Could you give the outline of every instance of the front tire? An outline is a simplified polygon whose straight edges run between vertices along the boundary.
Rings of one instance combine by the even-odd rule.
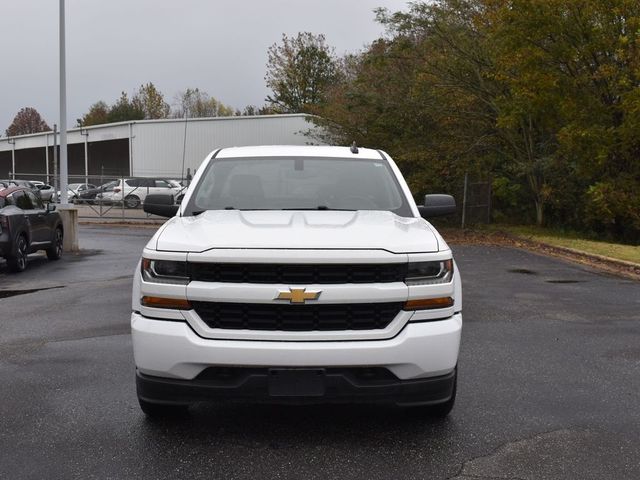
[[[7,261],[8,267],[11,272],[21,272],[25,270],[27,265],[28,243],[25,235],[23,233],[17,237],[16,244],[15,253],[7,257]]]
[[[131,209],[139,207],[140,203],[140,198],[134,195],[128,195],[124,200],[126,208],[130,208]]]
[[[50,260],[56,260],[60,259],[63,253],[63,232],[61,228],[57,227],[54,232],[54,236],[51,247],[46,250],[47,258]]]

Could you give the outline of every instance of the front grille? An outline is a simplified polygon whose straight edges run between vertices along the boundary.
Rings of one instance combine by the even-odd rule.
[[[403,302],[387,303],[333,304],[294,305],[286,304],[254,304],[203,302],[191,302],[195,311],[210,328],[220,329],[278,331],[323,331],[368,330],[384,329],[389,325],[402,308]]]
[[[233,263],[189,263],[191,279],[196,281],[238,283],[277,284],[327,284],[403,282],[407,274],[408,263],[374,264],[255,264]]]

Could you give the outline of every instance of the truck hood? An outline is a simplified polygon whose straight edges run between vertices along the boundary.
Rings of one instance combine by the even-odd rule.
[[[261,211],[216,210],[205,212],[196,217],[173,217],[161,228],[147,246],[160,251],[199,252],[217,248],[268,249],[379,249],[395,253],[438,252],[440,237],[424,219],[400,217],[390,212],[374,211]]]

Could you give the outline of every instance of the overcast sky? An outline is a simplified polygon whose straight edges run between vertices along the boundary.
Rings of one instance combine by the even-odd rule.
[[[264,80],[268,46],[280,40],[282,33],[293,35],[300,31],[323,32],[338,54],[359,50],[383,33],[383,28],[375,22],[373,10],[377,7],[385,7],[393,11],[406,9],[406,0],[73,0],[67,0],[67,79],[69,128],[98,99],[112,104],[123,90],[130,93],[141,84],[151,81],[162,91],[171,105],[176,93],[188,87],[198,87],[223,102],[237,108],[250,104],[261,106],[267,93]],[[28,106],[36,108],[51,126],[58,121],[58,0],[3,0],[0,18],[0,66],[0,132],[1,136],[19,109]]]

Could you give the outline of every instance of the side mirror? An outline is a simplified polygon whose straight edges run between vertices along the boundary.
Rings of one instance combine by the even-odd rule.
[[[424,205],[418,206],[419,212],[424,219],[435,217],[453,214],[456,212],[456,205],[455,200],[451,195],[439,194],[433,194],[429,195],[425,195]]]
[[[46,207],[46,211],[48,212],[52,212],[56,210],[56,205],[52,203],[47,203]]]
[[[178,210],[179,206],[175,204],[173,195],[161,194],[150,194],[146,196],[143,206],[143,210],[147,213],[169,218],[175,216]]]

